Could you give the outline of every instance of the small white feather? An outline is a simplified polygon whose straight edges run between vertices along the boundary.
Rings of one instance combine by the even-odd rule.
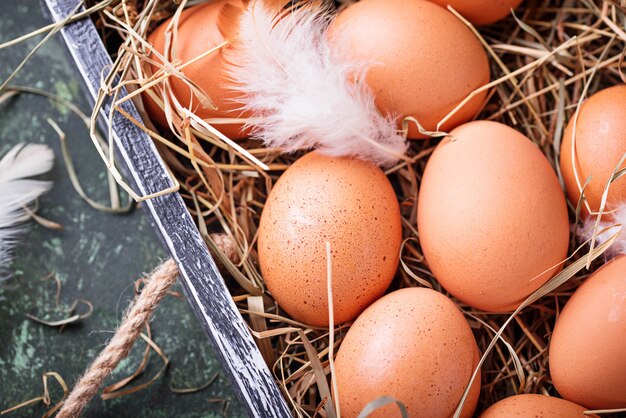
[[[599,245],[605,242],[617,232],[616,228],[620,228],[618,237],[605,253],[606,258],[610,259],[620,254],[626,254],[626,202],[624,202],[614,211],[609,215],[603,215],[608,220],[602,220],[598,226],[598,233],[596,237],[596,241]],[[596,217],[592,216],[587,216],[583,222],[583,225],[576,231],[580,241],[585,241],[592,238],[596,221]]]
[[[53,167],[54,157],[52,150],[47,145],[41,144],[19,144],[11,149],[0,161],[0,184],[16,179],[26,178],[36,176],[44,173],[48,171]]]
[[[407,147],[404,138],[398,134],[396,122],[381,115],[376,108],[373,96],[364,82],[365,63],[352,61],[339,51],[333,51],[327,39],[326,32],[331,14],[324,6],[312,6],[295,8],[276,17],[275,9],[258,0],[251,2],[240,18],[238,33],[229,56],[229,75],[233,82],[233,88],[242,94],[239,100],[243,109],[256,116],[251,123],[253,135],[270,147],[275,147],[287,152],[315,148],[330,156],[352,156],[385,166],[392,165],[402,157]]]
[[[51,188],[52,182],[35,180],[27,178],[43,174],[52,168],[54,157],[52,150],[45,145],[37,144],[20,144],[11,149],[0,161],[0,278],[4,277],[6,265],[12,260],[12,249],[16,242],[19,235],[24,229],[19,225],[28,219],[28,213],[24,208],[29,206],[40,196]]]

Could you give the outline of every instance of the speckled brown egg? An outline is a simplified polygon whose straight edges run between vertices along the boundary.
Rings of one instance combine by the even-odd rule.
[[[578,289],[567,303],[558,318],[551,338],[549,356],[550,373],[554,384],[560,395],[569,400],[593,409],[626,408],[626,255],[622,255],[606,264],[598,270]]]
[[[475,25],[485,25],[493,23],[510,15],[511,11],[521,4],[523,0],[429,0],[444,7],[451,6],[465,18]]]
[[[441,141],[428,161],[422,180],[418,204],[418,230],[423,251],[432,273],[447,290],[462,301],[478,309],[495,312],[502,312],[514,309],[527,297],[561,269],[560,263],[566,258],[569,242],[569,225],[565,197],[554,170],[536,145],[523,135],[510,127],[496,122],[478,121],[465,124],[452,131],[450,136]]]
[[[259,263],[267,287],[282,309],[299,321],[314,325],[327,325],[329,321],[327,284],[327,265],[326,242],[331,243],[332,257],[332,287],[335,324],[353,319],[366,307],[381,296],[392,281],[398,265],[402,233],[399,206],[392,186],[382,171],[370,164],[356,159],[325,156],[317,152],[312,152],[299,159],[281,176],[268,197],[260,222],[258,238]]]
[[[598,92],[585,101],[580,109],[575,131],[575,159],[572,158],[572,136],[574,132],[574,116],[570,121],[565,131],[560,154],[560,164],[569,199],[575,207],[578,203],[580,196],[579,188],[575,175],[572,162],[576,161],[580,185],[584,185],[590,175],[591,179],[585,190],[585,196],[593,212],[599,210],[605,186],[626,150],[626,85],[619,85]],[[607,202],[607,209],[614,209],[617,205],[626,203],[626,177],[622,177],[611,184]],[[583,205],[583,214],[588,212]],[[626,163],[619,168],[626,168]]]
[[[354,58],[370,63],[366,76],[366,82],[374,94],[379,111],[401,119],[407,116],[415,117],[426,130],[433,131],[438,123],[475,89],[489,82],[490,74],[487,56],[479,41],[467,27],[450,12],[432,2],[417,0],[361,0],[340,13],[330,28],[330,36],[334,47]],[[483,104],[487,92],[481,92],[455,114],[441,129],[448,130],[476,116]],[[412,122],[408,134],[409,138],[424,138]]]
[[[170,82],[173,93],[182,106],[188,107],[200,118],[231,118],[246,117],[237,109],[240,105],[233,100],[240,94],[230,88],[226,68],[226,49],[223,48],[194,62],[183,69],[183,74],[197,85],[210,97],[217,109],[212,109],[210,105],[201,103],[197,95],[193,94],[191,88],[181,78],[171,77]],[[243,7],[243,0],[218,0],[191,7],[183,11],[179,20],[175,55],[170,56],[170,61],[178,61],[183,64],[203,54],[224,42],[225,38],[220,28],[229,24],[232,17],[224,12],[226,4]],[[166,29],[172,20],[168,19],[159,26],[149,35],[148,40],[155,50],[163,55],[166,42]],[[142,94],[144,104],[152,120],[162,126],[168,126],[163,110],[146,94]],[[232,138],[240,138],[245,136],[240,123],[214,125],[219,131]],[[153,74],[160,68],[156,65],[150,65]],[[155,54],[150,57],[160,63]]]
[[[558,398],[535,394],[525,394],[508,397],[494,404],[483,413],[479,418],[576,418],[597,417],[597,415],[584,415],[586,408],[571,402]]]
[[[479,356],[477,345],[469,325],[456,305],[447,297],[433,290],[422,288],[406,288],[388,294],[373,304],[360,315],[346,335],[337,354],[335,365],[341,416],[347,418],[356,418],[368,403],[383,396],[389,396],[403,403],[407,407],[409,417],[448,418],[453,415],[478,362]],[[480,390],[480,375],[477,375],[465,405],[462,417],[472,417]],[[371,414],[371,418],[388,418],[401,416],[397,405],[388,405]]]

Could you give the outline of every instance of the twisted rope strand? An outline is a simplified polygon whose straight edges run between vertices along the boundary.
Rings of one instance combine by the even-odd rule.
[[[126,357],[137,339],[143,327],[150,319],[156,308],[169,289],[176,281],[179,272],[176,264],[172,259],[168,259],[154,270],[148,278],[142,291],[129,307],[120,326],[106,347],[99,355],[77,383],[59,411],[57,418],[77,418],[97,392],[103,382],[120,362]]]

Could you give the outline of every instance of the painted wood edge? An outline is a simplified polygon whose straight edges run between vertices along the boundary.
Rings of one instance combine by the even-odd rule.
[[[231,296],[197,228],[182,199],[178,193],[171,193],[145,201],[144,206],[161,237],[179,266],[182,282],[193,310],[212,343],[225,370],[229,373],[235,391],[248,410],[251,417],[291,417],[286,403]],[[131,122],[116,112],[112,122],[114,140],[125,167],[125,173],[140,194],[147,195],[171,187],[172,183],[151,139]],[[100,85],[100,79],[112,62],[91,19],[84,19],[66,26],[60,31],[65,43],[87,87],[90,98],[94,100]],[[80,0],[43,0],[44,7],[53,21],[58,22],[64,19],[78,4]],[[140,117],[131,101],[126,101],[121,107],[139,121]],[[106,102],[104,112],[109,112],[111,102]]]

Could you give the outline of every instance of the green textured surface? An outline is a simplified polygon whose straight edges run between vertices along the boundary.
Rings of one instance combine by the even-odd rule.
[[[101,201],[107,201],[106,175],[81,121],[66,110],[40,97],[22,95],[0,105],[0,156],[13,145],[22,142],[47,143],[55,149],[56,163],[53,170],[47,177],[55,181],[54,189],[41,200],[40,214],[64,225],[64,231],[53,231],[34,224],[16,252],[16,259],[11,268],[15,278],[0,287],[0,345],[0,410],[40,395],[42,390],[41,374],[56,370],[70,385],[103,347],[120,321],[122,313],[133,296],[133,281],[167,256],[141,211],[137,210],[128,215],[110,215],[93,210],[75,194],[65,171],[56,134],[46,122],[48,117],[56,121],[67,134],[76,167],[87,193]],[[168,386],[187,387],[200,386],[221,369],[186,300],[167,297],[158,309],[152,325],[154,339],[172,361],[164,377],[147,389],[118,399],[103,401],[98,397],[93,400],[84,416],[93,417],[208,417],[221,416],[222,405],[213,401],[218,398],[229,400],[228,416],[244,416],[243,410],[236,400],[225,377],[221,377],[204,391],[187,395],[178,395],[171,392]],[[55,38],[36,54],[13,83],[42,88],[71,100],[85,110],[89,110],[78,80],[59,39]],[[0,43],[47,24],[36,0],[3,2],[0,18]],[[67,306],[77,298],[87,299],[95,305],[92,316],[60,332],[27,319],[26,313],[52,319],[62,318],[62,313],[54,311],[55,283],[40,280],[48,272],[54,272],[63,284],[61,304]],[[3,80],[40,38],[0,51],[0,75]],[[131,373],[139,364],[145,344],[139,341],[128,359],[117,368],[109,384]],[[6,416],[41,416],[47,409],[39,403]],[[161,366],[161,360],[152,353],[149,366],[138,382],[148,380]],[[53,403],[62,393],[56,383],[52,383]]]

